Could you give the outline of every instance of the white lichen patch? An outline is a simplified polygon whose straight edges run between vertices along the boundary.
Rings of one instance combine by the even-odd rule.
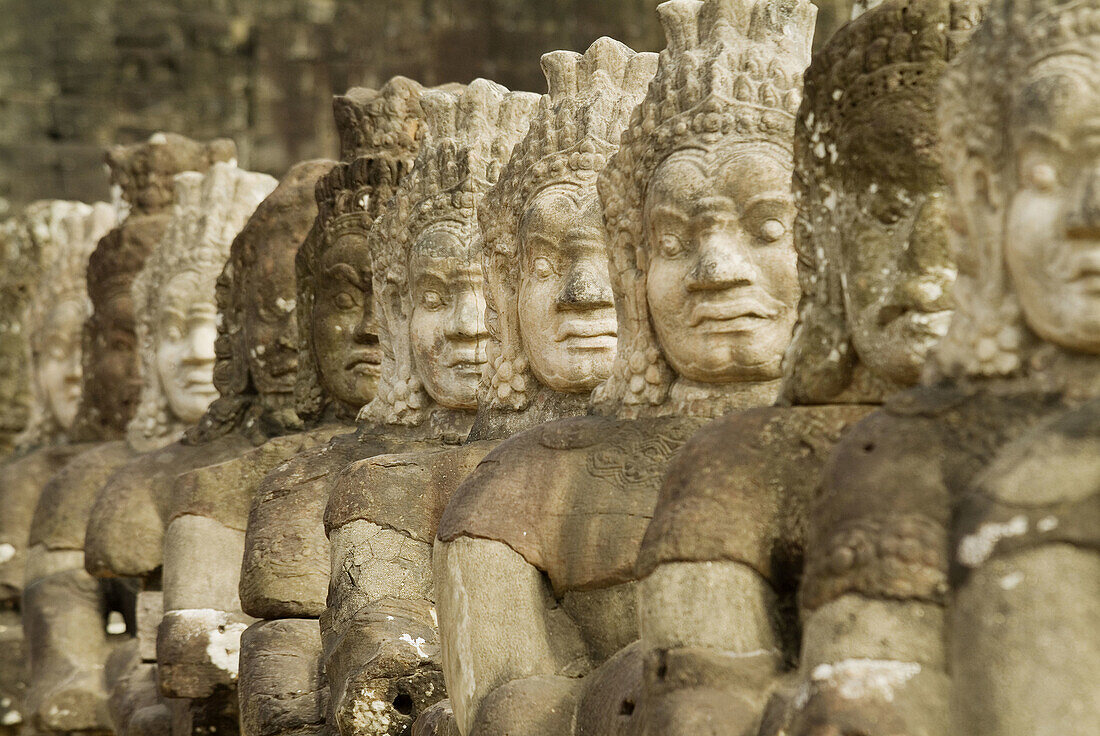
[[[0,544],[0,563],[8,562],[10,560],[15,557],[16,550],[14,546],[8,543]]]
[[[241,623],[232,623],[215,629],[208,632],[208,643],[206,649],[206,653],[211,663],[216,667],[228,673],[233,680],[237,678],[239,670],[239,659],[241,636],[247,627]]]
[[[288,314],[294,311],[296,307],[296,301],[294,298],[286,299],[282,297],[278,297],[276,300],[276,306],[285,313]]]
[[[423,647],[425,641],[422,637],[418,637],[414,640],[410,634],[406,633],[400,636],[398,640],[405,642],[415,649],[419,657],[423,659],[427,659],[430,657]]]
[[[377,693],[370,689],[363,689],[358,692],[359,697],[354,698],[352,704],[348,709],[348,723],[353,733],[369,733],[382,734],[387,732],[392,723],[392,719],[389,712],[388,703],[381,699]]]
[[[22,714],[16,710],[9,710],[0,717],[0,725],[7,726],[14,726],[22,723],[23,719]]]
[[[1014,590],[1024,579],[1024,575],[1020,572],[1013,572],[1003,577],[1000,581],[1000,587],[1005,590]]]
[[[858,700],[870,697],[878,698],[888,702],[893,702],[896,690],[922,671],[919,663],[891,660],[849,659],[833,664],[823,664],[816,667],[811,674],[812,682],[821,684],[835,690],[843,698],[849,700]]]
[[[981,525],[976,532],[963,538],[959,545],[958,552],[958,558],[959,562],[969,567],[975,567],[984,563],[1000,540],[1025,534],[1028,529],[1028,523],[1026,517],[1021,514],[1004,523],[989,523]]]

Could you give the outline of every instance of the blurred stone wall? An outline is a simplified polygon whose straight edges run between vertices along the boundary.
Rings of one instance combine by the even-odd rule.
[[[138,141],[161,129],[200,138],[231,136],[239,146],[243,166],[279,175],[299,159],[337,154],[331,119],[330,95],[356,85],[374,86],[395,74],[405,74],[429,85],[486,76],[514,89],[544,90],[538,59],[542,52],[562,47],[583,51],[598,36],[610,35],[640,50],[659,50],[664,41],[654,9],[660,0],[0,0],[0,218],[34,199],[52,197],[90,201],[108,196],[102,163],[104,145]],[[849,0],[818,0],[822,10],[819,26],[831,29]]]

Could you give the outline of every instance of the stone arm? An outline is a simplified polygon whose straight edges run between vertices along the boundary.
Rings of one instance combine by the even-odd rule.
[[[1100,473],[1100,400],[1059,415],[1004,447],[962,495],[953,520],[952,610],[949,651],[953,677],[952,700],[953,732],[1000,736],[1043,734],[1082,736],[1094,732],[1100,720]]]
[[[859,424],[840,442],[824,472],[821,490],[811,514],[806,569],[800,595],[803,625],[799,691],[789,704],[787,733],[804,736],[832,727],[839,734],[942,736],[947,733],[948,684],[945,645],[945,597],[947,582],[947,528],[950,505],[944,470],[945,451],[935,424],[925,419],[897,417],[880,410]]]
[[[327,440],[329,435],[321,431],[276,438],[235,458],[180,474],[173,483],[173,511],[164,535],[164,616],[157,635],[157,658],[164,691],[172,697],[201,698],[210,696],[218,686],[232,686],[237,677],[240,636],[252,619],[242,611],[239,588],[247,521],[252,496],[266,474],[288,459]]]
[[[417,717],[446,696],[432,578],[432,543],[441,513],[453,491],[495,443],[484,442],[456,447],[378,456],[351,464],[336,477],[326,517],[332,559],[328,608],[321,621],[332,716],[342,735],[403,733]]]
[[[450,697],[460,732],[467,736],[555,734],[572,734],[575,707],[581,694],[582,677],[590,668],[584,643],[574,623],[558,605],[545,575],[504,543],[484,539],[461,537],[449,542],[437,541],[434,560],[444,667]]]

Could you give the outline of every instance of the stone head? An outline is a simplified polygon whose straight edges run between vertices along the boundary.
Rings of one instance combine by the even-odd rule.
[[[200,142],[174,133],[155,133],[146,142],[109,148],[106,157],[112,186],[116,187],[130,214],[149,214],[170,209],[175,201],[174,176],[187,171],[206,171],[213,163],[236,161],[236,145],[230,139],[216,139],[209,142]]]
[[[33,401],[28,425],[17,442],[21,446],[35,446],[61,439],[72,429],[80,402],[82,381],[81,338],[84,322],[90,312],[86,276],[88,259],[98,240],[115,223],[114,207],[101,203],[94,205],[53,200],[31,204],[25,214],[27,231],[41,259],[38,282],[33,288],[26,327],[29,337]]]
[[[316,186],[317,221],[297,256],[299,353],[297,412],[304,419],[321,416],[330,405],[339,416],[352,417],[375,397],[380,376],[381,350],[374,310],[372,268],[368,239],[370,229],[401,181],[411,168],[425,130],[419,99],[424,89],[412,80],[397,76],[378,90],[356,88],[335,99],[336,120],[348,158],[323,177]]]
[[[798,208],[795,236],[803,294],[798,323],[785,366],[784,399],[795,403],[878,402],[890,393],[917,382],[930,349],[945,335],[950,320],[956,267],[947,242],[945,192],[936,115],[939,82],[946,67],[980,22],[982,2],[971,0],[887,0],[840,29],[814,57],[805,77],[804,98],[795,128],[795,191]]]
[[[137,449],[150,449],[176,440],[184,429],[200,420],[218,393],[214,383],[215,339],[220,329],[215,293],[216,281],[230,253],[230,244],[261,200],[276,186],[274,178],[241,170],[233,163],[216,163],[204,173],[188,172],[176,176],[176,200],[169,225],[133,284],[134,306],[138,315],[137,332],[142,361],[142,392],[140,404],[128,428],[128,439]]]
[[[430,90],[420,100],[426,116],[426,133],[415,164],[371,232],[371,251],[374,257],[374,296],[384,360],[378,394],[365,413],[375,421],[412,425],[421,423],[433,407],[470,411],[477,407],[477,389],[486,360],[485,289],[476,212],[481,199],[498,177],[513,148],[526,131],[538,96],[510,91],[490,81],[478,79],[465,88]]]
[[[653,82],[622,138],[622,146],[598,180],[610,242],[611,277],[619,316],[618,352],[610,379],[595,392],[595,407],[618,414],[725,411],[752,385],[759,387],[778,380],[782,355],[791,337],[798,295],[793,238],[794,205],[791,190],[794,115],[800,102],[802,72],[808,62],[815,12],[810,2],[755,2],[751,0],[673,0],[658,7],[668,41]]]
[[[136,222],[130,227],[115,227],[101,239],[90,257],[87,272],[87,285],[91,306],[91,314],[85,323],[83,337],[83,391],[77,422],[81,439],[98,440],[122,437],[139,401],[141,393],[141,376],[132,285],[162,232],[160,218],[143,218],[157,222]]]
[[[956,316],[936,355],[940,370],[950,376],[1004,376],[1039,372],[1039,354],[1100,355],[1100,37],[1100,5],[1094,0],[998,0],[990,4],[986,20],[944,76],[941,115],[945,165],[951,184],[951,233],[956,245],[959,269]]]
[[[618,146],[619,139],[657,66],[657,54],[639,54],[607,37],[597,40],[584,55],[560,50],[541,57],[549,91],[540,101],[526,136],[516,147],[498,182],[489,190],[479,208],[487,284],[488,364],[483,388],[485,405],[523,411],[539,386],[564,393],[586,393],[608,377],[615,352],[617,326],[607,262],[606,232],[596,189],[596,178]]]

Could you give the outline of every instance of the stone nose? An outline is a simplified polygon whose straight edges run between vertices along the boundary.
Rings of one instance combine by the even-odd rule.
[[[1100,161],[1094,161],[1091,166],[1086,166],[1077,183],[1066,221],[1066,234],[1072,238],[1092,239],[1100,238]]]
[[[447,336],[451,338],[470,339],[478,339],[487,335],[484,317],[484,298],[480,289],[469,288],[456,295],[446,330]]]
[[[688,275],[688,290],[720,290],[736,286],[752,284],[758,279],[758,273],[747,251],[742,234],[739,230],[727,227],[710,229],[699,237],[695,261]]]
[[[558,309],[591,309],[601,307],[611,307],[614,303],[606,263],[599,264],[586,260],[582,260],[573,265],[569,272],[557,299]]]

